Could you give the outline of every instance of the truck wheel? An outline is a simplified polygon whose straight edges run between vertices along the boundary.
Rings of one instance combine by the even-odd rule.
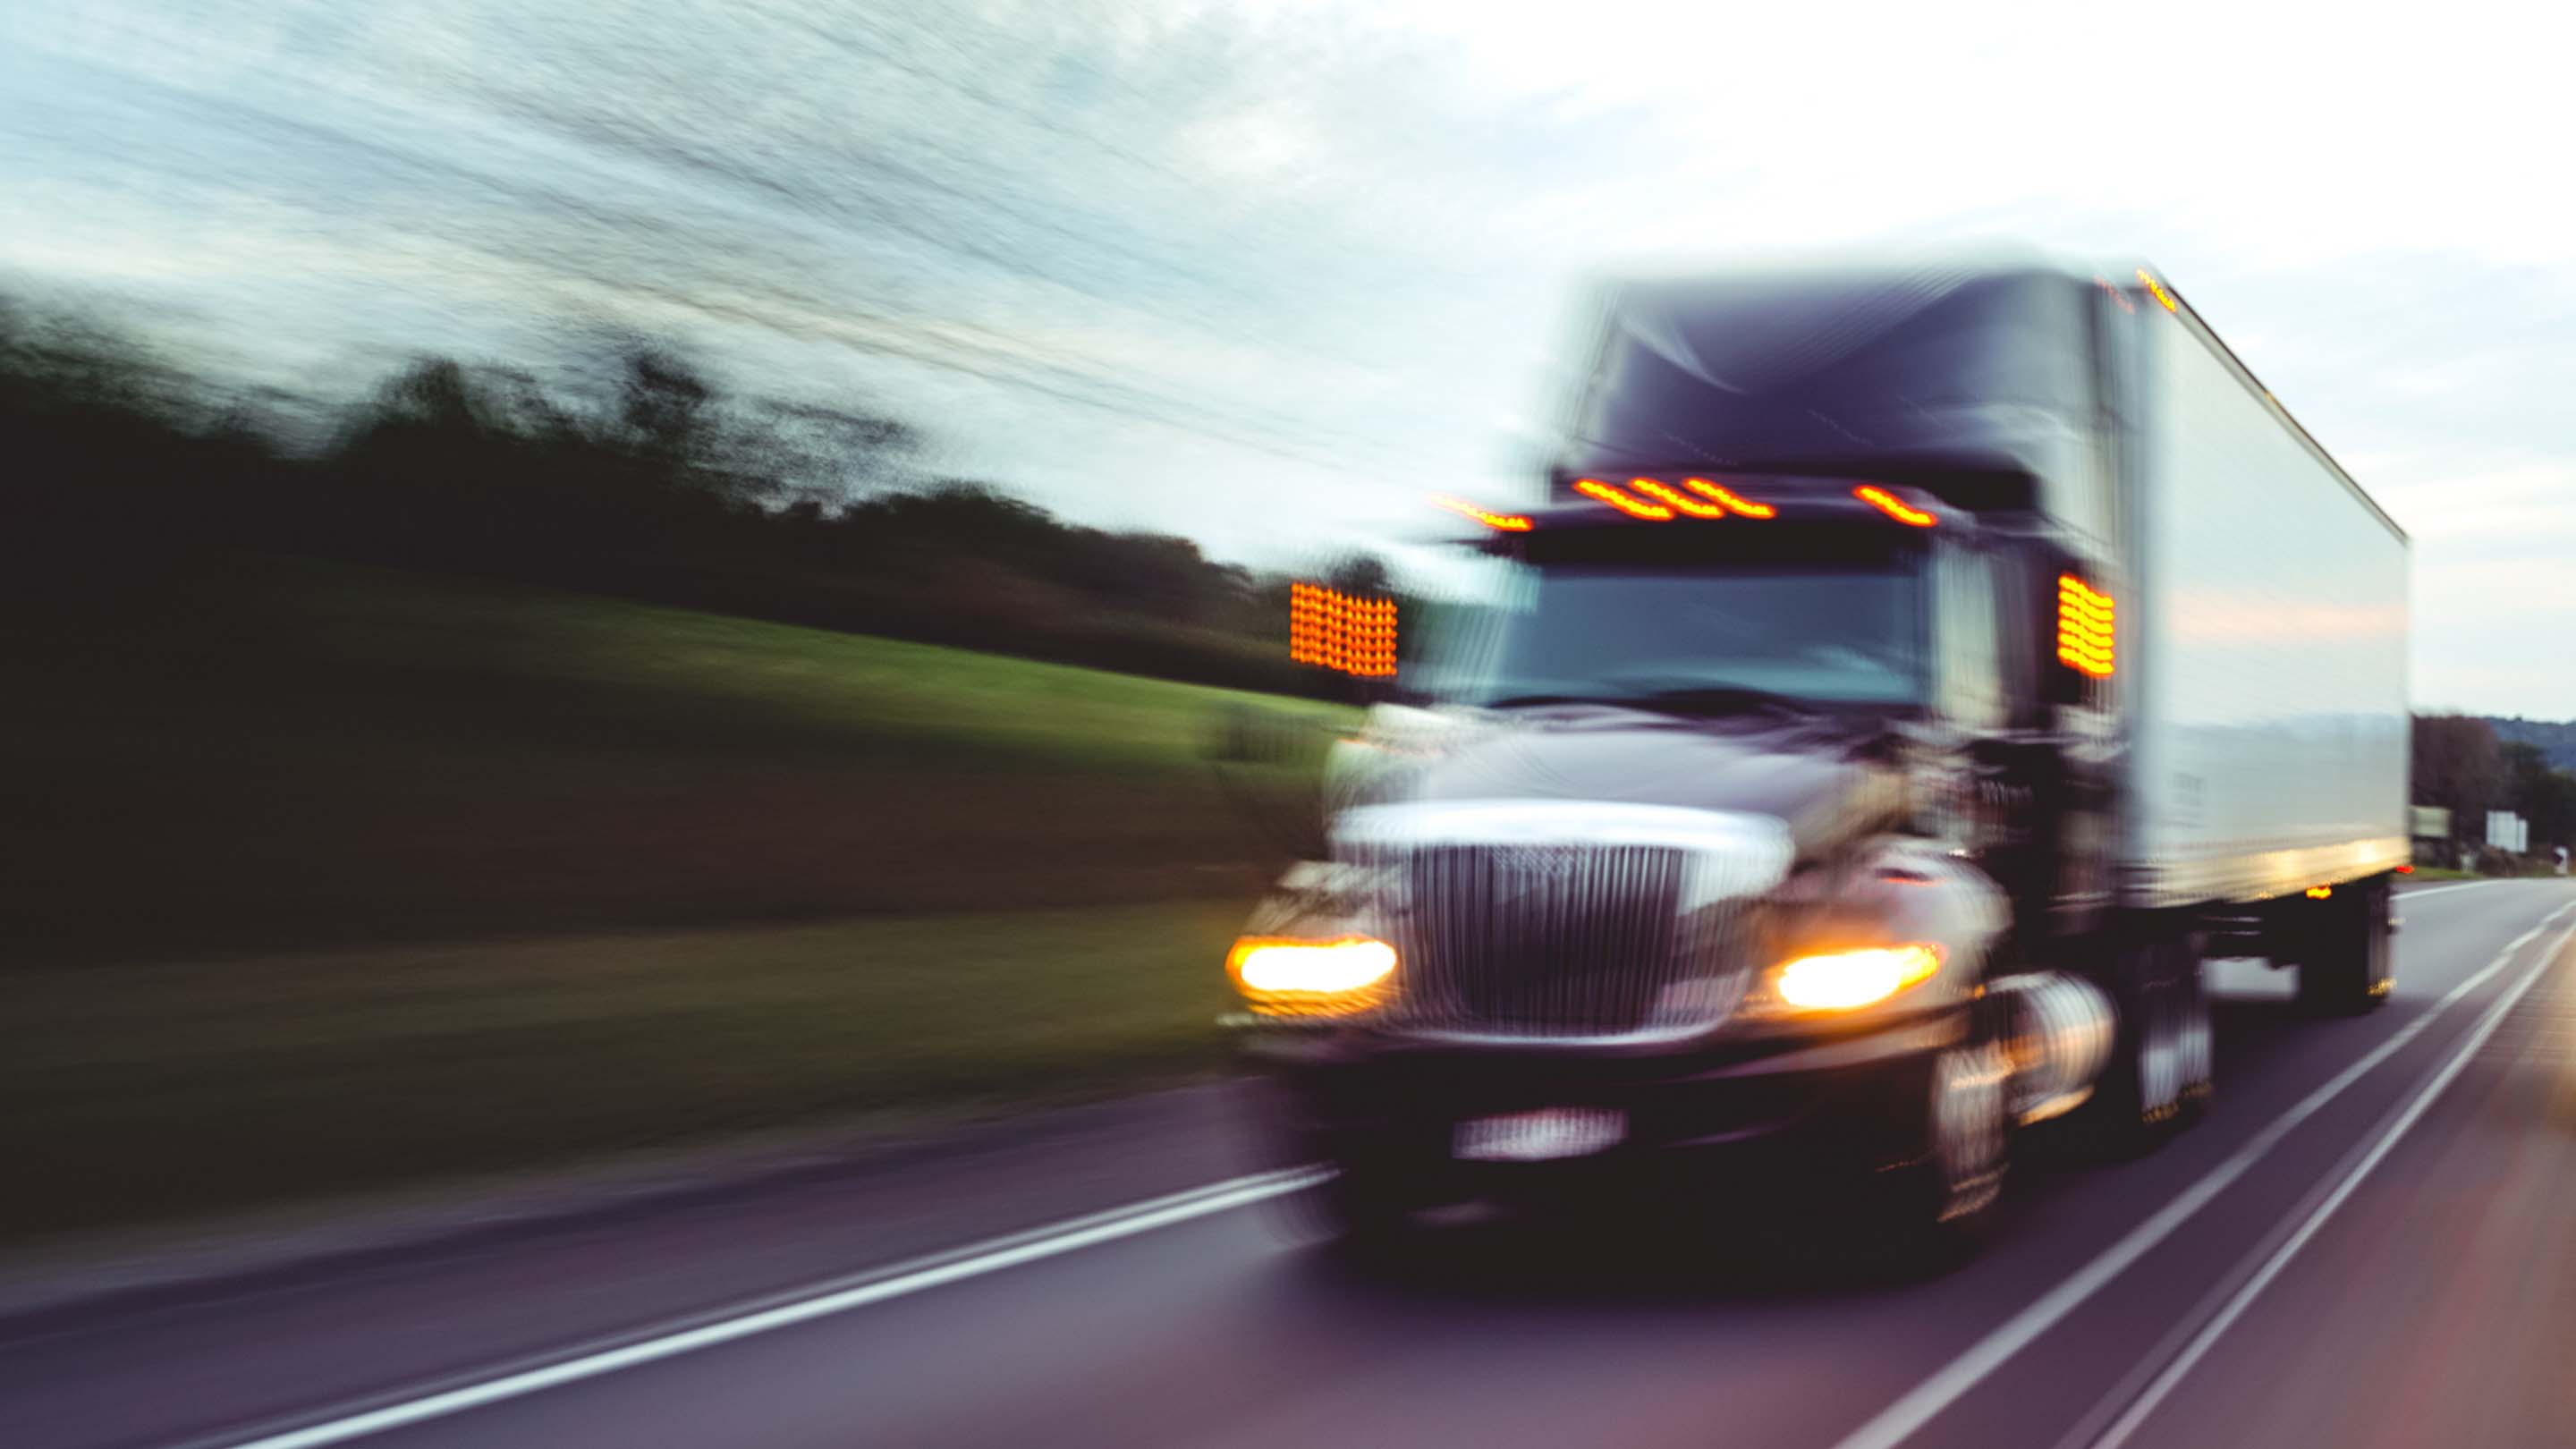
[[[2306,954],[2299,967],[2298,994],[2303,1005],[2320,1015],[2357,1015],[2383,1004],[2393,988],[2393,956],[2390,924],[2392,892],[2384,879],[2340,889],[2316,914],[2308,934]]]
[[[2203,1113],[2214,1094],[2215,1055],[2213,1023],[2203,964],[2197,949],[2186,944],[2182,966],[2187,992],[2182,1027],[2180,1096],[2183,1122],[2187,1124]]]
[[[2009,1098],[2010,1061],[2000,1041],[1989,1038],[1941,1052],[1932,1061],[1927,1092],[1928,1138],[1926,1155],[1892,1184],[1882,1239],[1889,1266],[1902,1273],[1945,1270],[1965,1261],[1983,1244],[2009,1165],[2011,1128]]]
[[[1322,1243],[1339,1253],[1360,1260],[1372,1259],[1397,1247],[1412,1226],[1416,1200],[1392,1174],[1373,1168],[1342,1163],[1329,1179],[1280,1200],[1283,1219],[1295,1236]]]
[[[2203,1107],[2214,1087],[2213,1033],[2198,953],[2189,938],[2177,936],[2144,941],[2132,946],[2105,982],[2120,1014],[2112,1051],[2090,1098],[2068,1121],[2069,1135],[2093,1155],[2122,1159],[2150,1152]]]

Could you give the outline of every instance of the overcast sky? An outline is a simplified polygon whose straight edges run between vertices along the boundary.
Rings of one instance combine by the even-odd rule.
[[[1579,274],[1632,257],[1889,239],[1999,237],[2152,260],[2415,538],[2417,702],[2559,718],[2576,716],[2576,515],[2560,502],[2576,482],[2576,209],[2568,200],[2567,28],[2543,7],[2449,5],[2396,24],[2340,6],[2257,19],[2253,5],[2129,7],[2087,19],[2066,6],[1692,6],[1624,0],[982,4],[903,0],[18,0],[0,9],[0,284],[139,304],[174,347],[207,366],[324,395],[358,390],[402,353],[430,347],[541,365],[583,327],[611,321],[673,333],[748,385],[889,408],[932,435],[927,467],[991,477],[1086,520],[1191,533],[1219,555],[1280,564],[1331,544],[1421,530],[1431,488],[1504,498],[1522,488]]]

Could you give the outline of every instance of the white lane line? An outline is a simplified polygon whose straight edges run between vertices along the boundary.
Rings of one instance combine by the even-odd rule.
[[[2466,995],[2502,970],[2520,950],[2576,907],[2574,903],[2552,914],[2504,948],[2490,963],[2451,989],[2432,1009],[2392,1034],[2389,1039],[2314,1091],[2118,1241],[1835,1444],[1834,1449],[1893,1449],[2106,1286],[2245,1174],[2291,1131],[2422,1033]]]
[[[2092,1445],[2092,1449],[2119,1449],[2344,1203],[2425,1114],[2489,1040],[2511,1010],[2549,971],[2550,966],[2576,933],[2572,926],[2544,952],[2538,966],[2502,995],[2448,1061],[2386,1125],[2368,1151],[2288,1237],[2261,1264],[2182,1350]]]
[[[727,1319],[282,1432],[227,1443],[230,1449],[319,1449],[786,1327],[1280,1196],[1324,1180],[1323,1169],[1304,1168],[1240,1178],[1115,1209],[907,1265],[897,1265],[859,1283]],[[2491,976],[2547,922],[2510,944],[2494,962],[2454,988],[2429,1012],[2303,1102],[2122,1242],[1836,1447],[1850,1449],[1897,1442],[2055,1322],[2245,1171],[2286,1132],[2430,1025],[2462,996]],[[2018,1325],[2081,1284],[2081,1290],[1888,1439],[1867,1437]],[[2479,881],[2404,894],[2427,895],[2495,882]],[[2104,1272],[2105,1262],[2129,1250]]]
[[[2498,880],[2480,880],[2411,890],[2396,891],[2392,899],[2399,901],[2418,899],[2472,888],[2502,883]]]
[[[897,1265],[859,1284],[681,1331],[290,1430],[229,1442],[236,1449],[319,1449],[802,1323],[1284,1195],[1324,1179],[1323,1169],[1301,1168],[1240,1178],[1083,1217],[910,1265]]]

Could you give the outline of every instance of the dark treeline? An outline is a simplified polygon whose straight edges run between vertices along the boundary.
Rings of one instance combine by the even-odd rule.
[[[893,417],[728,391],[676,350],[639,338],[597,347],[589,364],[548,375],[427,357],[388,377],[367,401],[323,418],[258,414],[108,327],[0,301],[0,585],[23,606],[96,607],[209,548],[275,551],[483,575],[1244,688],[1339,696],[1349,683],[1285,659],[1288,580],[1208,559],[1190,539],[1077,526],[985,482],[920,475],[915,431]],[[1344,588],[1384,588],[1383,566],[1359,556],[1330,571]]]
[[[2499,742],[2505,746],[2526,745],[2539,750],[2552,768],[2563,770],[2576,770],[2576,721],[2555,721],[2523,718],[2518,716],[2484,716],[2485,722],[2490,726]]]
[[[2528,822],[2530,853],[2543,856],[2556,846],[2576,847],[2576,776],[2555,767],[2542,747],[2523,739],[2500,739],[2494,720],[2456,713],[2427,713],[2414,716],[2412,759],[2413,798],[2416,803],[2450,810],[2452,836],[2463,859],[2490,854],[2483,845],[2488,810],[2512,811]]]

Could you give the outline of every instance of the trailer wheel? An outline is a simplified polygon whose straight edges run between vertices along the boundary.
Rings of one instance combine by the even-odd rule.
[[[2182,974],[2187,990],[2181,1047],[2181,1085],[2182,1121],[2187,1125],[2205,1112],[2215,1090],[2215,1060],[2214,1027],[2202,960],[2198,947],[2187,944],[2183,949]]]
[[[2138,941],[2127,950],[2101,983],[2109,990],[2120,1014],[2113,1047],[2090,1099],[2067,1121],[2068,1135],[2091,1155],[2122,1159],[2150,1152],[2199,1113],[2214,1090],[2214,1041],[2198,950],[2188,936],[2164,935]]]
[[[2386,1001],[2393,987],[2393,956],[2391,936],[2391,891],[2385,878],[2338,889],[2330,900],[2315,909],[2299,971],[2299,996],[2303,1006],[2320,1015],[2358,1015]]]

